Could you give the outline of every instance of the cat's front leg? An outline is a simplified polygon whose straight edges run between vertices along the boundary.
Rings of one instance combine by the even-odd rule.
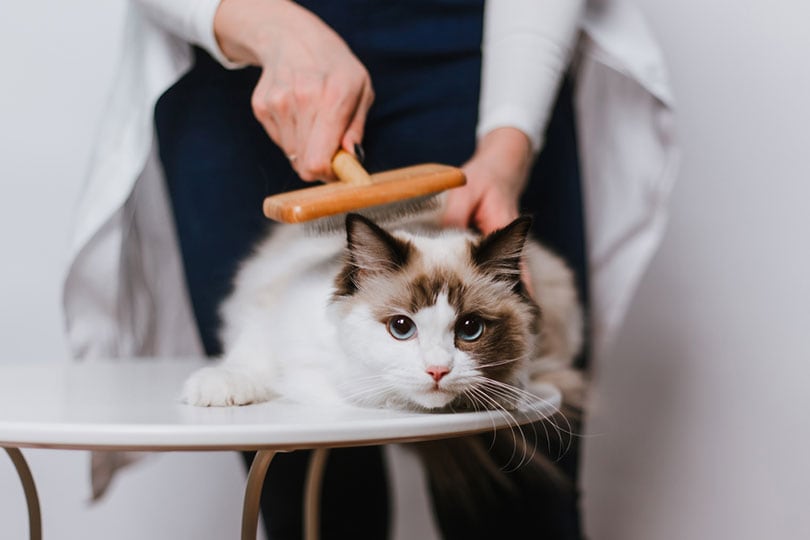
[[[198,406],[236,406],[266,401],[272,398],[274,394],[268,383],[267,373],[245,366],[237,366],[226,364],[202,368],[193,373],[185,382],[182,389],[181,400],[188,404]]]

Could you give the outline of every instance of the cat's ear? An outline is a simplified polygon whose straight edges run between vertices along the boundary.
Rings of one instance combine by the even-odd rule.
[[[412,248],[411,244],[395,237],[370,220],[358,214],[348,214],[346,221],[348,260],[358,274],[396,271],[406,265],[411,254]]]
[[[472,249],[472,257],[475,264],[484,271],[493,275],[498,279],[519,282],[521,276],[520,263],[523,250],[533,220],[526,215],[518,218],[503,228],[495,231],[481,239]]]

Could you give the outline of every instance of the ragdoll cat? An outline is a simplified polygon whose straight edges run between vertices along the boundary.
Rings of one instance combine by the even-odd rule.
[[[324,403],[425,410],[468,408],[500,410],[503,415],[531,400],[533,385],[551,382],[563,392],[562,414],[535,424],[479,435],[412,444],[424,466],[438,526],[445,537],[455,538],[475,530],[478,538],[523,538],[528,527],[544,538],[571,538],[566,520],[576,506],[576,490],[566,471],[566,459],[576,459],[571,431],[576,429],[583,387],[578,372],[570,367],[581,346],[582,318],[572,274],[562,260],[527,237],[531,219],[521,217],[504,228],[484,237],[460,230],[442,230],[428,223],[414,224],[389,232],[357,214],[346,218],[346,235],[308,236],[300,226],[277,226],[240,268],[231,295],[221,307],[224,358],[216,365],[199,370],[184,383],[183,400],[198,406],[237,405],[259,402],[281,396],[305,403]],[[530,276],[526,288],[522,274]]]
[[[483,238],[465,230],[444,230],[420,224],[389,232],[364,217],[352,213],[346,220],[346,235],[307,236],[300,226],[277,226],[239,270],[232,293],[221,308],[224,357],[218,364],[195,372],[183,385],[183,401],[198,406],[244,405],[282,396],[306,403],[345,403],[363,406],[426,410],[466,408],[515,409],[526,399],[533,384],[551,380],[567,391],[573,388],[569,365],[581,346],[582,320],[571,273],[562,260],[527,237],[531,220],[525,216]],[[528,291],[521,278],[524,263],[530,279]]]

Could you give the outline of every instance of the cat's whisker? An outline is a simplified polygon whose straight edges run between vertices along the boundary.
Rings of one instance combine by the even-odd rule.
[[[534,444],[529,445],[524,430],[526,428],[515,420],[514,425],[520,435],[520,445],[514,433],[514,430],[511,430],[513,439],[513,451],[512,456],[507,463],[511,463],[512,458],[514,458],[519,446],[522,450],[522,454],[518,463],[512,468],[507,470],[510,472],[518,469],[530,461],[535,455],[536,449]],[[535,437],[531,440],[536,440],[536,433],[534,423],[529,424]],[[514,418],[514,415],[510,412],[509,414]],[[530,446],[532,450],[528,450]]]
[[[376,407],[383,406],[393,400],[389,393],[389,389],[383,389],[370,389],[346,395],[345,398],[348,402],[353,403],[358,405]]]
[[[372,403],[376,404],[383,403],[394,393],[395,387],[384,375],[377,375],[375,376],[368,376],[357,379],[338,385],[338,389],[346,400],[355,403]]]
[[[524,403],[528,401],[527,396],[531,396],[531,401],[536,401],[533,395],[526,393],[521,393],[519,388],[503,383],[499,385],[492,384],[498,381],[484,377],[478,379],[479,384],[489,389],[494,396],[499,398],[500,402],[514,404],[513,408],[520,408]],[[513,358],[503,359],[489,363],[480,365],[479,368],[493,367],[527,360],[526,355]],[[543,425],[549,453],[552,451],[547,428]],[[527,451],[524,445],[524,457],[528,460],[533,458],[536,449],[533,444],[531,453],[528,457],[525,453]],[[535,440],[537,436],[536,426],[532,422],[531,427]],[[543,414],[534,422],[540,422],[547,419],[547,415]],[[521,433],[522,437],[525,443],[525,434]],[[522,458],[521,465],[524,461]]]
[[[348,396],[355,395],[371,394],[383,391],[389,391],[395,388],[390,384],[384,383],[384,379],[380,379],[376,381],[366,381],[365,384],[360,384],[342,385],[341,388]]]
[[[575,437],[581,437],[581,435],[574,432],[571,424],[567,417],[560,411],[551,415],[540,413],[544,417],[543,426],[547,423],[553,426],[561,442],[563,441],[563,435],[565,435],[566,444],[559,449],[557,459],[561,459],[571,448]],[[534,401],[526,405],[532,409],[535,404],[544,405],[549,405],[550,401],[529,392],[525,392],[532,397]],[[558,418],[566,425],[564,427],[554,418]]]
[[[548,418],[549,414],[540,410],[546,408],[546,406],[553,405],[550,401],[528,390],[501,381],[485,378],[481,381],[492,389],[497,389],[509,396],[518,402],[518,406],[538,413],[538,420],[542,420]],[[544,406],[539,408],[538,404]]]
[[[471,400],[473,400],[474,405],[479,405],[485,410],[492,410],[482,398],[486,398],[486,394],[476,387],[473,386],[469,388],[468,387],[467,392]],[[495,419],[492,419],[492,430],[493,436],[496,434],[497,430]],[[494,445],[494,438],[492,443]],[[478,409],[476,406],[476,412]]]
[[[506,464],[510,464],[516,455],[518,444],[518,438],[514,431],[517,431],[520,435],[521,446],[524,453],[517,465],[516,468],[523,466],[527,461],[526,448],[527,447],[525,434],[522,427],[508,410],[480,388],[474,388],[474,390],[481,399],[490,405],[489,409],[499,412],[503,418],[507,420],[507,425],[513,441],[513,450],[512,454]],[[497,435],[498,430],[495,430],[495,435]],[[492,443],[494,446],[494,438]],[[510,471],[516,469],[509,469]]]
[[[469,393],[470,397],[476,404],[481,406],[484,410],[490,410],[494,409],[485,402],[486,394],[476,387],[469,387]],[[498,431],[495,419],[493,417],[491,421],[492,427],[492,432],[491,430],[492,438],[488,450],[489,452],[493,449],[496,442]]]
[[[519,424],[515,419],[511,412],[504,407],[500,402],[484,390],[480,384],[470,389],[489,410],[497,411],[507,422],[507,425],[511,431],[516,428],[522,432],[522,430]]]
[[[469,402],[473,409],[477,412],[481,410],[494,410],[507,420],[508,425],[514,441],[516,440],[513,430],[513,420],[512,415],[497,403],[490,398],[484,391],[475,385],[471,385],[461,392],[461,396],[466,398]],[[492,438],[487,452],[491,452],[494,448],[499,430],[496,426],[495,418],[492,418]],[[513,453],[507,464],[511,462],[514,457],[514,453],[516,446],[516,442],[513,446]],[[522,466],[526,462],[522,459],[516,468]],[[511,472],[512,469],[500,468],[506,472]],[[526,445],[523,445],[525,453]],[[521,430],[521,437],[523,435]],[[523,440],[525,444],[525,438]]]
[[[548,429],[548,424],[553,428],[557,439],[562,443],[558,449],[556,459],[558,460],[570,450],[575,435],[570,428],[570,423],[564,415],[559,415],[565,423],[565,428],[555,420],[556,413],[550,415],[546,409],[550,402],[542,397],[520,388],[482,376],[475,378],[477,385],[487,390],[490,394],[481,394],[482,396],[493,397],[504,402],[512,402],[525,413],[530,412],[535,413],[536,417],[531,425],[532,433],[537,437],[537,423],[543,429],[548,455],[552,454],[551,438]],[[484,406],[490,409],[503,404],[495,402]]]
[[[478,369],[486,369],[515,363],[527,360],[527,358],[524,354],[520,356],[511,358],[495,360],[495,361],[484,363],[477,365]]]
[[[549,420],[555,415],[542,411],[548,406],[553,404],[550,401],[538,395],[524,389],[498,381],[487,379],[483,382],[492,390],[498,390],[512,396],[515,400],[519,400],[521,406],[530,411],[536,412],[538,416],[537,421]],[[576,436],[570,429],[570,424],[566,419],[567,429],[563,430],[567,435]]]
[[[573,443],[573,439],[576,435],[572,432],[570,423],[566,417],[562,414],[556,415],[550,415],[535,408],[536,404],[540,402],[545,405],[549,404],[550,402],[532,393],[505,383],[488,379],[481,382],[491,391],[500,395],[508,395],[521,400],[523,404],[531,410],[537,411],[538,418],[535,422],[541,425],[546,435],[547,447],[548,453],[551,454],[551,443],[546,426],[546,424],[550,424],[554,430],[558,439],[562,444],[558,450],[556,460],[558,460],[569,451]],[[559,416],[566,423],[566,429],[559,425],[554,419],[555,416]]]
[[[466,398],[466,402],[470,404],[474,412],[480,412],[479,406],[479,402],[471,392],[471,388],[465,388],[461,393],[460,397]]]
[[[517,409],[521,403],[520,398],[523,396],[517,396],[508,390],[515,388],[510,385],[482,376],[476,377],[476,383],[485,389],[493,391],[493,396],[501,399],[505,402],[510,402],[510,408]],[[506,406],[506,404],[501,405]]]

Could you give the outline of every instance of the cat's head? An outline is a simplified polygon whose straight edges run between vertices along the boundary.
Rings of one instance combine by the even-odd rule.
[[[536,338],[539,309],[522,286],[520,265],[521,255],[532,220],[523,217],[483,238],[464,231],[444,231],[425,234],[386,231],[361,215],[349,215],[346,222],[347,240],[345,263],[336,280],[332,306],[341,343],[348,359],[342,392],[351,400],[366,405],[432,409],[461,406],[480,408],[516,407],[520,393],[513,388],[522,386],[527,359]]]

